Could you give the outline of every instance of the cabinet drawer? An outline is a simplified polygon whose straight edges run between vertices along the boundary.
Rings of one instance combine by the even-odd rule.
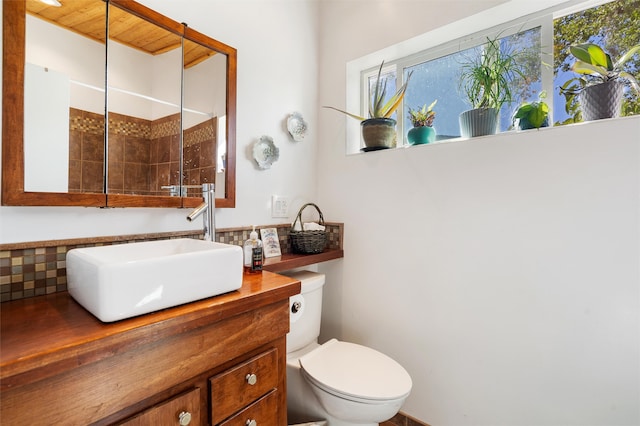
[[[121,426],[147,426],[151,425],[158,426],[177,426],[181,425],[200,426],[200,389],[196,388],[192,390],[177,396],[167,401],[154,406],[131,418],[119,424]]]
[[[249,425],[262,426],[271,426],[277,424],[278,420],[277,405],[277,390],[272,390],[271,392],[218,426],[245,426]]]
[[[272,349],[233,367],[216,376],[210,378],[211,404],[211,412],[212,424],[216,424],[225,419],[244,407],[252,403],[273,389],[277,387],[278,371],[277,349]]]

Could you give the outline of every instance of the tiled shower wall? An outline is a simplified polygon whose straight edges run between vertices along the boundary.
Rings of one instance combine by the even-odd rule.
[[[216,150],[217,118],[212,118],[190,128],[185,130],[183,143],[184,147],[184,172],[186,180],[186,185],[199,185],[203,183],[215,183],[216,177]],[[200,196],[202,190],[195,190],[195,192],[188,193],[189,196]]]
[[[76,109],[70,107],[69,158],[69,192],[88,192],[99,193],[103,192],[104,176],[103,170],[104,158],[104,115]]]
[[[160,187],[179,184],[179,155],[180,115],[175,114],[152,121],[110,112],[109,117],[109,141],[108,160],[109,192],[121,194],[156,195],[169,195],[169,191]],[[72,108],[70,114],[69,173],[69,192],[102,192],[104,180],[103,175],[104,153],[104,119],[103,115]],[[189,185],[198,185],[204,182],[215,182],[217,118],[212,118],[184,131],[185,163],[184,173]]]
[[[63,291],[67,290],[66,263],[66,253],[73,248],[108,245],[175,238],[202,238],[202,233],[190,231],[168,233],[88,238],[84,239],[62,240],[7,244],[0,244],[0,302],[21,299]],[[252,228],[247,227],[221,228],[216,231],[216,241],[240,246],[248,239]],[[343,225],[336,223],[325,223],[328,237],[328,248],[342,248]],[[260,226],[256,228],[277,228],[282,254],[292,253],[289,235],[290,225],[286,224]]]
[[[108,159],[108,189],[109,193],[152,195],[150,184],[151,130],[151,121],[109,112]]]
[[[149,144],[150,151],[149,158],[149,178],[148,187],[151,195],[169,195],[168,190],[160,188],[165,185],[179,185],[180,156],[179,145],[180,123],[180,114],[176,114],[152,121],[151,124],[151,132]]]

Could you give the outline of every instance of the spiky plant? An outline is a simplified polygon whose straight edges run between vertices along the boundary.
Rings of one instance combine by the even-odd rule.
[[[512,91],[516,80],[520,77],[524,77],[524,67],[519,59],[518,54],[500,46],[500,40],[496,38],[488,38],[482,52],[462,63],[460,87],[473,109],[484,108],[494,108],[499,111],[503,104],[512,102],[513,98]]]
[[[426,104],[420,109],[412,109],[410,106],[408,109],[408,117],[414,127],[432,127],[434,119],[436,114],[433,108],[437,102],[436,100],[428,106]]]
[[[412,74],[412,72],[409,73],[405,82],[396,92],[396,93],[385,102],[387,80],[380,78],[384,64],[384,60],[380,66],[378,71],[373,93],[370,99],[368,108],[369,118],[390,118],[392,115],[400,105],[405,93]],[[331,106],[325,106],[323,107],[333,109],[361,121],[367,120],[366,118]]]

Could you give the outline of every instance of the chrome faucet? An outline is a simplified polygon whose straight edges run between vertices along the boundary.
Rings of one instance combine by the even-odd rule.
[[[206,183],[202,185],[202,190],[204,201],[187,216],[187,221],[192,221],[201,215],[203,215],[204,231],[204,240],[211,241],[215,241],[215,222],[214,218],[215,208],[215,202],[214,183]]]

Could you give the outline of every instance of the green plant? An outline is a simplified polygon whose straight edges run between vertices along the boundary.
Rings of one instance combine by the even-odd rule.
[[[415,110],[410,107],[408,109],[408,117],[414,127],[432,127],[434,119],[436,114],[433,108],[437,102],[437,99],[428,106],[426,104],[420,109],[415,109]]]
[[[524,67],[519,60],[519,54],[512,52],[508,46],[501,46],[498,38],[487,38],[487,42],[481,52],[476,55],[468,57],[461,65],[461,71],[460,88],[473,109],[482,108],[494,108],[499,111],[503,104],[512,102],[515,82],[519,77],[524,77]]]
[[[580,75],[566,81],[560,88],[560,93],[566,97],[565,111],[571,115],[574,122],[581,120],[580,113],[576,96],[587,87],[611,81],[628,81],[631,87],[636,93],[640,93],[640,86],[635,77],[623,69],[624,64],[640,51],[640,45],[635,45],[625,53],[614,63],[610,55],[603,50],[599,45],[590,43],[569,46],[569,50],[575,61],[570,70]]]
[[[539,128],[548,122],[549,106],[542,100],[547,97],[544,91],[540,93],[537,101],[522,103],[513,116],[513,123],[516,124],[516,120],[519,120],[521,129],[535,128]]]
[[[405,82],[396,92],[396,93],[385,102],[386,92],[386,79],[381,79],[381,75],[384,63],[384,60],[380,66],[377,75],[376,81],[374,87],[374,92],[370,98],[370,100],[368,108],[369,118],[389,118],[396,110],[400,106],[412,74],[412,72],[409,73]],[[361,121],[363,121],[367,118],[330,106],[325,106],[323,107],[333,109]]]
[[[620,57],[614,64],[610,56],[599,46],[592,43],[575,45],[570,46],[570,52],[577,59],[572,66],[571,70],[582,76],[569,79],[561,88],[562,92],[577,93],[588,86],[616,80],[627,80],[636,92],[640,92],[640,86],[634,76],[627,72],[623,68],[624,64],[635,54],[640,51],[640,44],[634,46]]]

